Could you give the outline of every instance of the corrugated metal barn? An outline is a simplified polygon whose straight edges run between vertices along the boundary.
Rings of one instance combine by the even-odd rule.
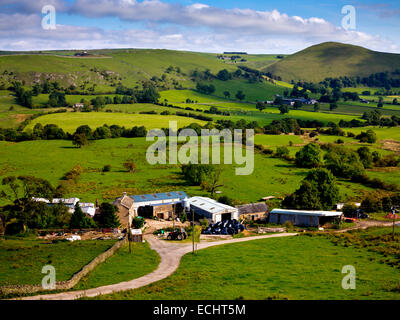
[[[325,211],[313,211],[295,210],[279,209],[275,209],[270,212],[269,218],[269,222],[277,224],[283,224],[287,221],[291,222],[294,225],[298,226],[315,227],[319,227],[323,225],[328,222],[332,222],[335,220],[340,220],[343,212]]]

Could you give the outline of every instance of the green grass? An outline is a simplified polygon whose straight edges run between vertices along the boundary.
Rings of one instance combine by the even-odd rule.
[[[157,115],[135,114],[114,113],[98,112],[69,112],[69,113],[46,115],[33,120],[26,128],[26,130],[33,129],[36,123],[41,123],[43,126],[47,124],[56,124],[67,132],[73,133],[80,125],[88,125],[93,129],[101,126],[105,124],[111,125],[115,124],[129,128],[136,126],[144,126],[148,129],[159,128],[169,128],[169,121],[178,121],[178,127],[183,127],[193,123],[197,123],[203,126],[206,122],[186,117]]]
[[[63,242],[52,244],[42,240],[0,240],[0,285],[31,284],[41,284],[41,281],[44,276],[41,272],[43,266],[48,265],[54,266],[56,270],[56,281],[64,281],[69,279],[85,265],[112,246],[116,242],[113,240],[95,240],[71,242]]]
[[[270,72],[276,76],[281,76],[283,80],[287,82],[300,80],[318,83],[328,77],[351,76],[368,76],[375,73],[386,71],[393,71],[400,67],[400,55],[396,54],[382,53],[368,50],[364,48],[355,46],[338,43],[329,42],[310,47],[262,69]]]
[[[255,144],[259,144],[267,147],[276,146],[289,146],[290,141],[294,144],[304,144],[304,142],[299,136],[285,135],[266,135],[262,134],[264,135],[256,135],[255,138]]]
[[[261,300],[270,298],[300,300],[308,299],[318,300],[387,299],[400,299],[400,293],[389,291],[399,284],[400,274],[399,270],[377,261],[379,254],[360,248],[336,246],[328,239],[302,236],[286,238],[258,240],[242,243],[225,245],[198,251],[196,257],[188,254],[183,257],[181,264],[176,273],[166,279],[133,291],[128,291],[99,297],[96,299],[106,299],[161,300],[165,299],[182,300],[190,299],[199,300],[231,300],[239,298]],[[344,290],[341,285],[342,280],[345,275],[340,272],[345,265],[353,265],[356,269],[356,290]]]
[[[32,83],[38,75],[44,77],[43,73],[50,74],[62,85],[80,85],[85,81],[97,84],[96,92],[115,92],[115,87],[111,87],[111,83],[117,84],[120,80],[123,85],[132,87],[142,80],[147,80],[154,76],[161,77],[169,66],[181,68],[181,74],[174,71],[166,75],[169,79],[166,84],[171,83],[173,79],[186,86],[193,87],[193,82],[189,80],[192,71],[210,69],[213,74],[225,68],[231,71],[236,70],[236,66],[226,64],[217,59],[215,55],[190,52],[163,50],[135,49],[126,49],[122,50],[104,50],[90,51],[101,56],[100,57],[80,58],[58,55],[57,51],[46,55],[38,55],[26,54],[22,55],[0,56],[0,70],[13,71],[28,84]],[[101,71],[113,71],[116,78],[112,81],[108,81],[101,76]],[[94,68],[99,71],[95,73]],[[45,65],[46,70],[42,69]],[[8,81],[8,77],[4,79]]]
[[[76,290],[83,290],[117,283],[125,281],[129,281],[140,277],[150,273],[156,269],[160,262],[160,258],[155,250],[151,250],[149,244],[147,243],[132,243],[132,253],[129,253],[129,248],[128,244],[119,249],[115,254],[102,263],[95,269],[80,281],[73,289]]]
[[[277,94],[282,95],[285,90],[282,86],[275,85],[269,82],[265,81],[261,82],[251,83],[246,80],[236,80],[222,81],[216,80],[212,82],[216,88],[215,96],[224,97],[224,92],[229,90],[231,99],[236,99],[235,96],[238,91],[241,89],[246,96],[244,101],[249,101],[253,102],[258,101],[274,100],[274,95]]]
[[[352,132],[357,135],[361,132],[365,132],[366,130],[371,129],[377,134],[377,137],[378,141],[381,140],[393,140],[400,141],[400,132],[399,128],[395,127],[390,128],[370,127],[367,127],[363,128],[350,128],[345,130],[348,131]]]
[[[138,194],[182,190],[191,195],[210,196],[207,192],[196,186],[188,186],[182,178],[179,165],[149,165],[146,159],[146,151],[151,142],[146,142],[144,138],[97,140],[85,148],[73,148],[71,141],[31,141],[16,143],[0,142],[0,178],[11,175],[31,175],[49,180],[55,186],[59,183],[65,173],[78,163],[85,169],[79,181],[69,192],[66,196],[76,196],[87,202],[93,202],[97,199],[110,201],[119,196],[125,191],[131,194]],[[253,202],[270,195],[281,196],[295,191],[309,170],[297,168],[283,160],[269,157],[256,153],[253,174],[246,176],[236,176],[235,171],[235,165],[225,165],[221,180],[223,187],[219,188],[223,194],[244,203]],[[365,190],[362,186],[345,182],[340,182],[340,190],[345,197],[360,196],[360,190]],[[124,161],[130,158],[134,159],[137,169],[136,173],[128,173],[123,166]],[[111,172],[103,173],[102,168],[108,164],[112,167]],[[290,151],[293,155],[300,148],[290,147]]]

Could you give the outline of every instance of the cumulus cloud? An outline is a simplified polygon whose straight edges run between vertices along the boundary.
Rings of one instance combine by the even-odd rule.
[[[0,15],[0,47],[4,50],[28,50],[49,49],[138,47],[217,52],[236,50],[258,53],[292,53],[314,44],[326,41],[337,41],[364,46],[375,50],[395,52],[399,48],[392,42],[380,37],[357,31],[347,31],[321,18],[316,17],[306,18],[298,16],[289,16],[276,10],[268,11],[260,11],[249,9],[223,9],[200,3],[186,5],[163,2],[159,0],[145,0],[140,2],[136,0],[77,0],[68,6],[64,0],[38,0],[34,1],[12,0],[0,0],[0,8],[18,8],[13,12],[3,11]],[[41,22],[40,9],[43,4],[54,4],[59,11],[92,19],[115,17],[125,21],[138,22],[147,22],[146,27],[139,29],[129,29],[113,30],[89,27],[57,25],[57,30],[44,30],[40,28]]]

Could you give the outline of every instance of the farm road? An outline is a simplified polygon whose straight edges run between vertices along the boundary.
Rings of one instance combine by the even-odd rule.
[[[192,244],[169,243],[166,241],[156,239],[153,235],[146,235],[145,238],[151,246],[161,257],[161,262],[156,270],[146,275],[136,279],[111,285],[104,286],[87,290],[63,292],[54,294],[40,295],[20,298],[24,300],[72,300],[84,297],[94,297],[100,295],[109,294],[116,292],[136,289],[166,278],[175,272],[179,266],[181,258],[186,254],[192,251]],[[197,250],[203,249],[214,246],[271,238],[295,236],[298,233],[280,233],[282,234],[277,234],[227,240],[202,243],[197,245]]]

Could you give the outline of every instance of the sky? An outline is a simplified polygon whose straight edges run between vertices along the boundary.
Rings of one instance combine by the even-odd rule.
[[[13,51],[46,50],[81,50],[115,48],[144,48],[167,49],[206,52],[243,51],[256,54],[290,54],[322,42],[334,41],[362,46],[377,51],[400,53],[400,0],[388,0],[381,2],[374,0],[359,1],[339,0],[273,0],[194,0],[0,0],[0,50]],[[344,6],[353,6],[355,14],[348,22],[354,21],[352,28],[342,22],[349,12],[341,13]],[[49,11],[41,12],[44,6],[52,6],[55,10],[54,19],[49,19]],[[49,29],[52,22],[55,28]]]

